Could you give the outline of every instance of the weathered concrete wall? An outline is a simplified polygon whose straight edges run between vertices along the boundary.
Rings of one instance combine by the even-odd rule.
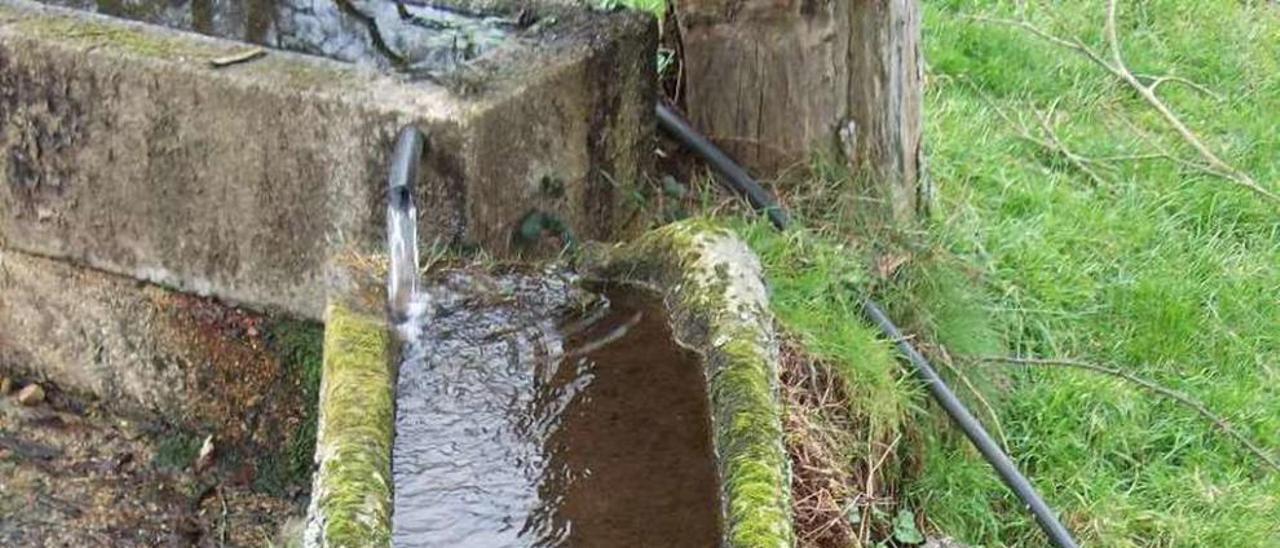
[[[160,421],[203,436],[213,434],[224,456],[231,450],[246,456],[250,479],[255,473],[251,460],[281,458],[304,430],[309,416],[305,368],[319,366],[297,362],[299,345],[318,344],[319,325],[270,318],[229,307],[210,299],[186,295],[122,277],[12,251],[0,250],[0,373],[56,383],[61,389],[92,396],[112,410]],[[310,446],[308,439],[296,443]]]
[[[585,16],[504,48],[463,80],[439,85],[376,73],[332,61],[279,52],[248,64],[214,70],[207,61],[243,48],[235,43],[12,0],[0,0],[0,244],[9,248],[75,262],[188,291],[258,307],[276,307],[307,318],[322,320],[327,270],[335,248],[379,249],[382,245],[383,188],[392,138],[405,123],[417,124],[430,135],[419,187],[423,241],[478,245],[502,256],[513,251],[511,235],[521,219],[535,210],[556,215],[578,235],[608,239],[620,227],[616,186],[637,178],[651,130],[653,22],[635,15]],[[546,190],[551,180],[564,192]]]

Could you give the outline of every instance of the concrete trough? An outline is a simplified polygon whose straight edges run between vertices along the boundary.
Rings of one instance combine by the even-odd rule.
[[[706,385],[721,518],[721,547],[785,547],[795,545],[790,498],[791,470],[784,443],[778,379],[778,344],[759,259],[729,230],[701,219],[670,224],[623,244],[590,246],[578,258],[576,268],[582,280],[642,285],[662,296],[676,342],[701,357]],[[323,377],[320,393],[316,467],[308,516],[306,546],[385,546],[391,544],[394,509],[392,459],[396,425],[396,352],[382,303],[386,299],[379,282],[386,273],[357,269],[348,272],[343,292],[331,295]]]
[[[498,256],[556,251],[557,245],[524,245],[513,236],[531,215],[557,219],[578,239],[609,240],[625,229],[621,195],[640,177],[651,139],[655,30],[651,18],[632,13],[598,13],[550,5],[518,11],[514,2],[453,2],[463,8],[485,7],[525,25],[477,58],[429,78],[275,49],[253,61],[218,67],[213,62],[247,51],[244,43],[21,0],[0,0],[0,248],[56,259],[237,304],[322,321],[329,272],[336,249],[380,250],[385,243],[382,224],[387,159],[397,130],[414,123],[430,136],[418,184],[423,242],[484,249]]]
[[[253,47],[242,42],[23,0],[0,0],[0,375],[41,381],[96,399],[113,411],[155,419],[189,433],[214,434],[220,446],[257,456],[307,442],[308,407],[303,395],[307,374],[277,343],[287,339],[313,341],[317,355],[327,296],[345,284],[343,257],[383,252],[386,172],[394,136],[410,123],[429,135],[417,185],[422,241],[509,257],[559,251],[558,241],[522,242],[512,236],[531,215],[559,219],[576,238],[609,240],[625,233],[624,187],[640,179],[651,140],[656,30],[652,19],[633,13],[599,13],[555,5],[455,0],[462,12],[482,8],[520,25],[472,58],[429,75],[275,49],[250,61],[214,66]],[[186,2],[164,0],[155,20],[186,26],[174,9]],[[213,3],[190,1],[192,18],[199,6],[258,5],[264,2]],[[64,0],[80,7],[139,4]],[[211,24],[236,26],[215,12]]]

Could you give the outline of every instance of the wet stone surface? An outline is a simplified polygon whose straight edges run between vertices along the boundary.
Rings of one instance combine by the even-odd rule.
[[[609,290],[601,296],[578,289],[565,277],[510,275],[495,277],[453,274],[431,290],[434,315],[408,332],[420,336],[403,354],[397,388],[397,430],[393,462],[395,482],[394,542],[399,546],[710,546],[718,544],[720,525],[703,368],[695,355],[674,345],[660,303],[648,295]]]
[[[301,507],[289,501],[253,492],[249,486],[221,476],[213,468],[197,474],[192,469],[200,447],[199,438],[179,436],[151,424],[101,412],[51,389],[46,400],[30,407],[19,404],[15,395],[0,396],[0,546],[261,546],[270,541],[279,544],[290,521],[300,524]]]
[[[300,53],[326,57],[342,61],[432,76],[446,73],[502,43],[519,24],[516,20],[437,8],[411,1],[399,3],[387,0],[37,0],[47,3]]]

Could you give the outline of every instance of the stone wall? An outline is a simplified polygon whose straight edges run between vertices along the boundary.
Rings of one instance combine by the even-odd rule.
[[[423,242],[481,247],[500,256],[515,253],[511,236],[523,218],[533,212],[556,215],[576,234],[607,240],[620,230],[620,186],[632,184],[641,176],[652,129],[654,27],[651,20],[637,15],[571,17],[504,46],[477,66],[465,83],[416,81],[332,61],[276,51],[257,61],[216,69],[208,61],[244,49],[242,44],[15,0],[0,0],[0,244],[7,248],[55,258],[257,308],[274,308],[321,321],[332,250],[342,247],[375,251],[383,246],[382,222],[386,168],[394,135],[404,124],[416,124],[429,135],[419,195]]]

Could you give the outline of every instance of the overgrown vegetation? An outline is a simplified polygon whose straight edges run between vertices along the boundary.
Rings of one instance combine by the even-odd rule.
[[[1272,193],[1280,176],[1280,55],[1280,12],[1270,3],[1164,0],[1118,3],[1114,29],[1126,65],[1146,87],[1171,75],[1156,91],[1160,101],[1228,168],[1213,165],[1141,91],[1075,48],[1040,37],[1036,31],[1080,43],[1109,61],[1106,1],[1045,4],[949,1],[927,3],[926,41],[931,70],[926,111],[932,171],[942,199],[932,233],[942,246],[978,269],[981,292],[975,302],[989,320],[996,346],[951,353],[986,354],[994,347],[1025,356],[1077,358],[1156,382],[1200,400],[1273,456],[1280,447],[1280,407],[1274,404],[1280,352],[1280,209],[1263,194],[1240,183],[1240,173]],[[1106,545],[1270,545],[1280,541],[1280,474],[1187,406],[1096,370],[1007,367],[1009,382],[996,409],[1010,450],[1085,542]],[[924,475],[912,490],[937,528],[969,541],[994,544],[1040,544],[1035,527],[964,443],[939,431],[926,446]],[[928,313],[952,305],[944,299],[917,304]],[[957,330],[941,324],[932,337],[942,341]]]
[[[817,160],[803,182],[777,182],[777,189],[806,227],[783,235],[760,223],[739,227],[764,261],[779,322],[802,355],[784,374],[784,385],[803,389],[788,399],[792,457],[840,464],[839,474],[811,474],[805,481],[841,501],[822,510],[796,508],[819,525],[798,532],[838,528],[861,545],[895,539],[898,511],[913,512],[927,532],[981,545],[1044,545],[1045,539],[1022,507],[936,407],[930,404],[857,313],[855,295],[871,293],[883,301],[1087,546],[1260,546],[1280,544],[1280,473],[1267,463],[1280,457],[1280,407],[1274,404],[1280,364],[1280,208],[1267,196],[1280,190],[1280,55],[1280,10],[1271,3],[1209,0],[1150,0],[1116,3],[1114,34],[1122,56],[1118,65],[1108,39],[1108,1],[1045,2],[926,1],[928,163],[938,194],[933,217],[916,231],[893,230],[867,222],[851,176],[831,161]],[[875,481],[898,482],[893,488],[867,488],[867,457],[883,455],[898,434],[897,471]],[[832,387],[826,373],[854,391],[838,400],[849,412],[831,413],[819,387]],[[1068,365],[989,359],[1013,356],[1076,362]],[[841,455],[820,455],[800,436],[843,451]],[[830,524],[834,508],[845,511],[845,523]],[[704,203],[703,211],[725,212],[718,204]]]
[[[253,456],[257,469],[254,479],[254,490],[278,496],[285,496],[294,490],[309,490],[316,440],[319,389],[323,364],[323,326],[306,321],[281,319],[272,323],[268,330],[269,349],[282,364],[284,384],[281,389],[299,394],[301,417],[293,431],[284,434],[283,444],[272,448],[272,451]]]
[[[782,333],[781,387],[786,407],[786,438],[794,475],[792,493],[798,541],[801,546],[871,545],[883,541],[911,542],[920,536],[909,504],[903,504],[903,479],[911,475],[905,454],[911,445],[909,422],[920,397],[912,382],[904,378],[889,345],[877,337],[877,332],[859,317],[860,300],[874,281],[866,266],[871,250],[855,240],[802,228],[779,234],[766,222],[741,223],[736,227],[761,258],[771,290],[771,305]]]

